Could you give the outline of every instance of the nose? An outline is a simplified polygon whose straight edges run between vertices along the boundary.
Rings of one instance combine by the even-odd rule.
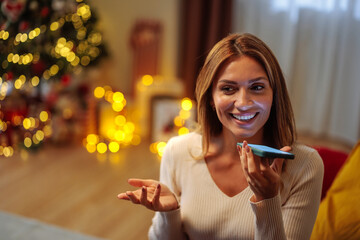
[[[251,94],[249,93],[248,93],[247,89],[242,88],[241,87],[235,97],[234,101],[234,105],[238,110],[245,111],[252,107],[253,102],[251,98]]]

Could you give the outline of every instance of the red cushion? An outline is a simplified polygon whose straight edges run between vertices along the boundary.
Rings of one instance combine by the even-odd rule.
[[[314,148],[316,149],[323,160],[324,166],[324,176],[322,192],[321,199],[325,196],[327,191],[331,185],[337,174],[340,169],[346,160],[348,156],[348,154],[344,152],[320,146],[315,146]]]

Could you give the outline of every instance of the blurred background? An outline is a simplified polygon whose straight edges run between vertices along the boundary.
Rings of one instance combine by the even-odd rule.
[[[275,53],[283,70],[295,113],[299,140],[311,146],[325,146],[348,153],[360,138],[360,0],[152,0],[117,1],[103,0],[1,0],[0,20],[0,210],[5,214],[0,221],[8,222],[15,216],[26,221],[13,224],[8,236],[20,236],[27,231],[35,231],[39,239],[48,239],[42,235],[46,230],[37,232],[24,223],[34,221],[37,225],[56,226],[72,233],[107,239],[145,239],[154,213],[116,198],[118,193],[130,189],[126,181],[130,177],[157,178],[162,151],[169,137],[188,133],[196,127],[194,90],[197,75],[208,52],[215,43],[232,32],[250,32],[264,40]]]

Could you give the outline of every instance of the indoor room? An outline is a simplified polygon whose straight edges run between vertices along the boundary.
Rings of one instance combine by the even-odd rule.
[[[159,180],[162,158],[170,139],[199,131],[198,101],[195,90],[198,77],[210,51],[217,42],[233,33],[249,33],[264,41],[276,57],[282,72],[293,111],[288,111],[296,123],[294,138],[297,142],[313,149],[321,157],[324,171],[319,192],[319,209],[310,239],[360,239],[360,209],[356,207],[359,199],[360,179],[356,170],[360,163],[360,0],[354,0],[176,0],[137,0],[131,1],[91,0],[1,0],[0,18],[0,239],[20,240],[67,239],[75,240],[108,239],[147,239],[155,212],[143,206],[119,199],[118,194],[138,189],[128,183],[128,178],[134,178]],[[281,103],[272,101],[271,108]],[[208,108],[214,107],[212,99]]]

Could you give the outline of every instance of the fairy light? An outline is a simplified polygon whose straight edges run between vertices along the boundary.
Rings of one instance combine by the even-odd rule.
[[[89,153],[94,153],[96,152],[101,155],[108,151],[111,153],[115,153],[119,152],[121,148],[131,145],[137,145],[141,143],[141,138],[135,132],[135,124],[127,120],[124,114],[120,114],[126,105],[126,100],[124,94],[118,91],[114,92],[110,86],[106,86],[102,87],[98,86],[93,91],[94,96],[98,99],[103,99],[111,105],[112,109],[115,113],[115,117],[111,120],[114,124],[108,123],[112,126],[105,130],[104,135],[90,134],[87,136],[84,142],[84,145]]]
[[[76,13],[71,13],[52,22],[48,25],[37,26],[12,36],[5,30],[0,30],[0,40],[4,41],[10,39],[15,46],[31,41],[40,36],[48,31],[57,31],[61,29],[66,22],[71,22],[74,26],[76,30],[76,38],[81,41],[76,47],[74,42],[65,38],[59,38],[53,47],[45,48],[49,52],[51,51],[53,56],[59,58],[63,57],[70,64],[67,66],[60,61],[44,70],[41,76],[24,76],[7,78],[14,81],[3,81],[0,76],[0,100],[4,100],[11,91],[13,89],[21,90],[25,87],[37,87],[40,83],[40,79],[48,80],[57,75],[66,67],[77,69],[81,69],[76,67],[81,64],[83,66],[88,66],[94,59],[100,55],[100,50],[97,46],[101,44],[102,40],[102,35],[96,31],[88,32],[89,30],[84,23],[92,17],[90,7],[81,0],[75,0],[78,3]],[[14,116],[10,122],[16,126],[21,126],[26,132],[26,136],[24,136],[24,146],[29,148],[39,143],[52,135],[51,121],[49,112],[45,111],[41,111],[37,117]],[[6,70],[11,64],[23,65],[27,65],[39,62],[40,58],[40,53],[26,53],[13,51],[4,55],[5,59],[1,63],[1,67]],[[113,134],[120,129],[125,135],[122,142],[114,142],[109,146],[104,142],[107,149],[112,152],[118,151],[123,144],[130,143],[134,145],[140,143],[140,137],[134,134],[133,129],[125,131],[124,128],[128,122],[125,118],[117,118],[117,126]],[[120,114],[126,105],[126,101],[123,95],[119,98],[122,93],[117,93],[114,99],[110,101],[113,106],[113,110]],[[103,152],[105,148],[98,138],[96,145],[89,143],[87,148],[89,152]],[[12,147],[3,145],[0,150],[0,154],[6,156],[12,156],[14,151]],[[64,109],[62,113],[66,117],[74,115],[71,109]],[[0,131],[5,131],[8,127],[6,122],[0,121]],[[103,92],[102,96],[98,94],[98,98],[102,98],[105,94]],[[7,72],[2,77],[7,77]],[[119,144],[119,149],[115,145]],[[42,125],[42,129],[38,128]]]
[[[179,113],[173,120],[175,127],[177,127],[177,134],[180,135],[184,135],[189,133],[191,131],[186,127],[185,126],[186,120],[187,120],[191,117],[191,113],[190,111],[192,110],[193,106],[192,100],[188,98],[183,98],[180,103],[180,109]],[[150,151],[155,154],[157,154],[160,159],[162,155],[166,144],[167,143],[161,142],[155,142],[150,145]]]

